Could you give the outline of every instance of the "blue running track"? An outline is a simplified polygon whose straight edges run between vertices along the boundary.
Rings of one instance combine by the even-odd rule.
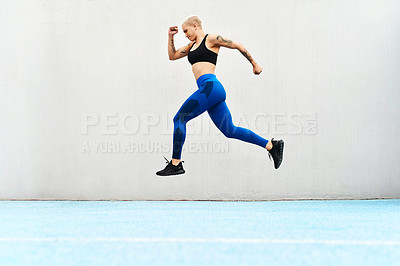
[[[260,202],[178,202],[84,201],[0,201],[0,265],[325,265],[400,265],[400,200],[367,200],[363,201],[282,201]]]

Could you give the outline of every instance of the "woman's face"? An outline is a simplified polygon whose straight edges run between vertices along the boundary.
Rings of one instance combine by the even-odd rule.
[[[183,33],[184,33],[186,38],[187,38],[191,41],[193,41],[195,38],[196,37],[195,32],[195,27],[191,25],[185,24],[183,24],[182,27]]]

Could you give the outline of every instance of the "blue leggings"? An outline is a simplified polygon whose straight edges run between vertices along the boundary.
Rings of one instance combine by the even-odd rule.
[[[208,113],[213,122],[224,135],[229,138],[233,138],[258,145],[264,148],[269,141],[259,136],[250,130],[240,127],[236,127],[232,122],[232,116],[226,104],[226,93],[224,88],[214,74],[204,74],[197,79],[197,85],[199,89],[190,96],[183,104],[173,119],[174,123],[173,144],[173,151],[172,158],[176,159],[180,159],[183,145],[185,140],[186,132],[186,126],[187,122],[203,113],[207,110]]]

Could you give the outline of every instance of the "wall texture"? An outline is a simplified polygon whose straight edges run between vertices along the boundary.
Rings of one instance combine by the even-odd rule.
[[[77,0],[33,1],[0,1],[0,199],[161,200],[173,199],[204,200],[330,199],[343,198],[400,198],[400,2],[395,0],[375,1],[286,0],[282,1],[179,1]],[[180,25],[186,17],[195,14],[202,18],[205,32],[220,34],[243,44],[264,69],[260,76],[253,75],[251,66],[238,50],[220,49],[216,75],[227,90],[227,102],[236,125],[247,127],[266,138],[284,138],[286,145],[284,162],[279,170],[275,170],[265,151],[260,147],[224,137],[214,126],[206,113],[190,122],[183,155],[186,175],[164,178],[156,177],[155,172],[166,166],[163,157],[172,158],[172,118],[186,98],[197,89],[188,59],[169,61],[167,54],[167,31],[169,26]],[[180,29],[175,41],[177,48],[188,43]]]

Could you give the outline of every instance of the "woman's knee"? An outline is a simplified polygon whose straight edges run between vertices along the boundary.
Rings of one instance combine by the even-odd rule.
[[[173,122],[176,123],[180,121],[182,121],[183,123],[184,118],[183,114],[179,112],[177,113],[176,114],[173,119]]]
[[[173,120],[174,124],[175,124],[178,120],[179,115],[178,117],[179,113],[178,113],[174,116]]]

